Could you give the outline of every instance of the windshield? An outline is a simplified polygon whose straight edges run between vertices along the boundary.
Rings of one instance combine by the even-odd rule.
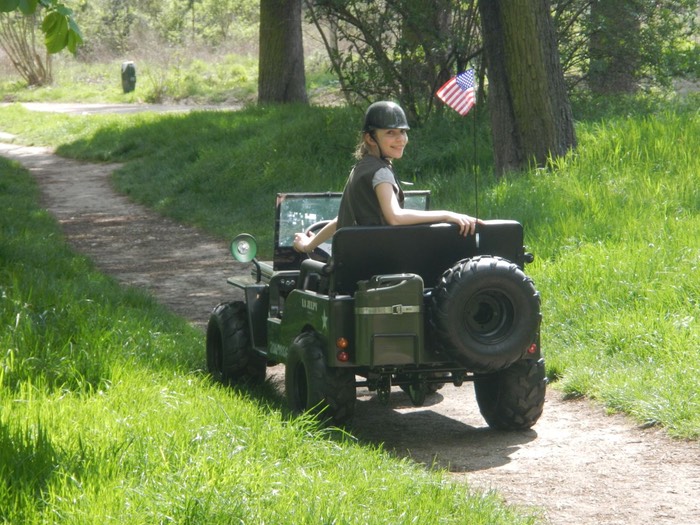
[[[277,195],[275,234],[275,246],[274,265],[277,270],[298,268],[300,254],[296,253],[293,248],[294,235],[299,232],[304,232],[311,226],[321,221],[331,220],[337,216],[342,192],[328,192],[326,193],[281,193]],[[429,206],[430,191],[412,191],[405,191],[405,208],[426,210]],[[325,243],[319,246],[320,250],[329,256],[331,252],[331,238]]]
[[[305,231],[312,225],[321,221],[334,219],[337,215],[341,196],[341,193],[328,193],[324,194],[278,194],[277,205],[278,218],[276,242],[276,246],[292,246],[295,233]]]

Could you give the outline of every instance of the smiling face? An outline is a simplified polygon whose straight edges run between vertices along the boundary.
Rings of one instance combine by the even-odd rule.
[[[369,133],[365,135],[365,139],[373,154],[390,160],[399,159],[403,156],[404,149],[408,142],[408,138],[407,131],[402,129],[377,129],[370,135]]]

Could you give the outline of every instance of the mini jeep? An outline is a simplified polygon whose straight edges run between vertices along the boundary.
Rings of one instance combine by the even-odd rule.
[[[338,230],[330,241],[311,254],[300,254],[293,249],[294,232],[317,231],[337,214],[341,193],[290,193],[277,195],[273,261],[264,263],[256,258],[258,244],[253,236],[241,233],[231,243],[231,253],[238,262],[253,262],[250,278],[227,280],[242,291],[243,300],[220,303],[211,313],[206,332],[206,358],[208,371],[215,379],[230,384],[264,381],[267,366],[284,363],[286,396],[292,413],[310,412],[328,424],[345,425],[353,418],[357,388],[365,387],[387,402],[394,386],[403,390],[417,407],[448,382],[457,386],[472,382],[480,412],[490,427],[506,430],[530,429],[543,412],[546,385],[544,363],[540,346],[540,296],[522,268],[533,257],[524,251],[522,225],[512,220],[490,220],[478,226],[476,235],[461,237],[456,225],[442,223],[411,226],[346,227]],[[406,193],[406,207],[428,209],[430,192],[410,191]]]

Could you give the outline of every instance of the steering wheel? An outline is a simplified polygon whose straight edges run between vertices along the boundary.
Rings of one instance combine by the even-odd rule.
[[[318,260],[326,261],[330,258],[330,254],[319,246],[311,252],[306,254],[308,258],[312,258]],[[305,234],[313,233],[315,235],[323,229],[327,224],[331,222],[330,220],[322,220],[312,224],[305,230]]]

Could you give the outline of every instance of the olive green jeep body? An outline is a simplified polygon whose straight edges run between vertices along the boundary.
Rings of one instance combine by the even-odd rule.
[[[405,391],[416,406],[445,384],[473,383],[480,411],[490,426],[501,429],[525,429],[535,424],[543,409],[546,381],[540,343],[540,298],[531,280],[522,270],[532,256],[523,250],[523,227],[515,221],[488,221],[478,226],[477,235],[461,237],[456,226],[442,223],[411,226],[352,227],[339,229],[330,241],[309,257],[292,250],[293,231],[318,230],[336,215],[340,194],[278,194],[273,262],[258,261],[256,239],[244,233],[232,242],[232,253],[237,260],[254,262],[250,279],[228,279],[229,283],[241,290],[244,300],[221,303],[212,311],[207,330],[207,367],[213,377],[228,383],[264,380],[267,365],[284,363],[286,396],[294,413],[310,411],[334,425],[347,424],[353,417],[357,387],[375,391],[381,400],[388,400],[393,386]],[[407,192],[407,201],[412,207],[427,209],[428,192]]]

